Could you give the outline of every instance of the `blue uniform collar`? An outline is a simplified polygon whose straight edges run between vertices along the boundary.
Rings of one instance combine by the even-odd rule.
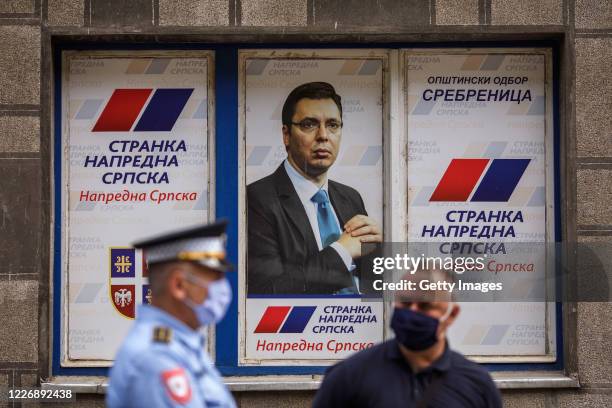
[[[138,310],[137,318],[137,322],[151,324],[151,323],[172,329],[173,335],[176,339],[182,342],[195,351],[202,350],[205,344],[205,335],[199,331],[194,330],[178,319],[161,309],[151,305],[141,305]]]

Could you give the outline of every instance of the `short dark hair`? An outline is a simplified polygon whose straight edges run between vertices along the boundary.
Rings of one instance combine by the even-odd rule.
[[[151,291],[153,297],[163,296],[166,292],[167,281],[171,267],[176,265],[176,263],[171,261],[162,262],[151,264],[148,267],[149,270],[148,279]]]
[[[282,124],[290,127],[297,103],[302,99],[332,99],[337,106],[340,112],[340,116],[342,119],[342,108],[341,97],[336,92],[333,86],[326,82],[310,82],[298,86],[290,92],[285,101],[282,111]]]

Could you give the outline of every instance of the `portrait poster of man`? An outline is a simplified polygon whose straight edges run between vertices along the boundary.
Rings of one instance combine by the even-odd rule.
[[[360,274],[361,242],[378,242],[382,241],[383,154],[383,80],[382,59],[339,59],[250,59],[246,63],[245,97],[247,224],[248,237],[246,282],[248,295],[359,295],[367,277]]]

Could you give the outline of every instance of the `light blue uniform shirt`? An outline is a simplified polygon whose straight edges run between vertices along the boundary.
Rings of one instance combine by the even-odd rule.
[[[222,407],[232,408],[236,407],[233,397],[223,383],[220,375],[215,368],[204,349],[205,341],[204,335],[192,329],[171,315],[154,306],[142,305],[137,318],[116,356],[114,365],[110,373],[109,385],[106,396],[106,403],[109,408],[126,407]]]

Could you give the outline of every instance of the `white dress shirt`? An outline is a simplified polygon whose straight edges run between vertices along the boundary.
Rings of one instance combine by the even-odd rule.
[[[325,190],[329,195],[327,178],[322,187],[319,187],[311,181],[302,176],[287,160],[284,161],[284,167],[293,185],[304,208],[306,213],[316,240],[319,251],[323,250],[320,234],[317,215],[317,204],[310,199],[321,189]],[[351,256],[347,249],[337,242],[333,242],[330,246],[336,250],[349,271],[352,271],[355,267]],[[330,199],[330,205],[334,219],[340,231],[343,231]]]

